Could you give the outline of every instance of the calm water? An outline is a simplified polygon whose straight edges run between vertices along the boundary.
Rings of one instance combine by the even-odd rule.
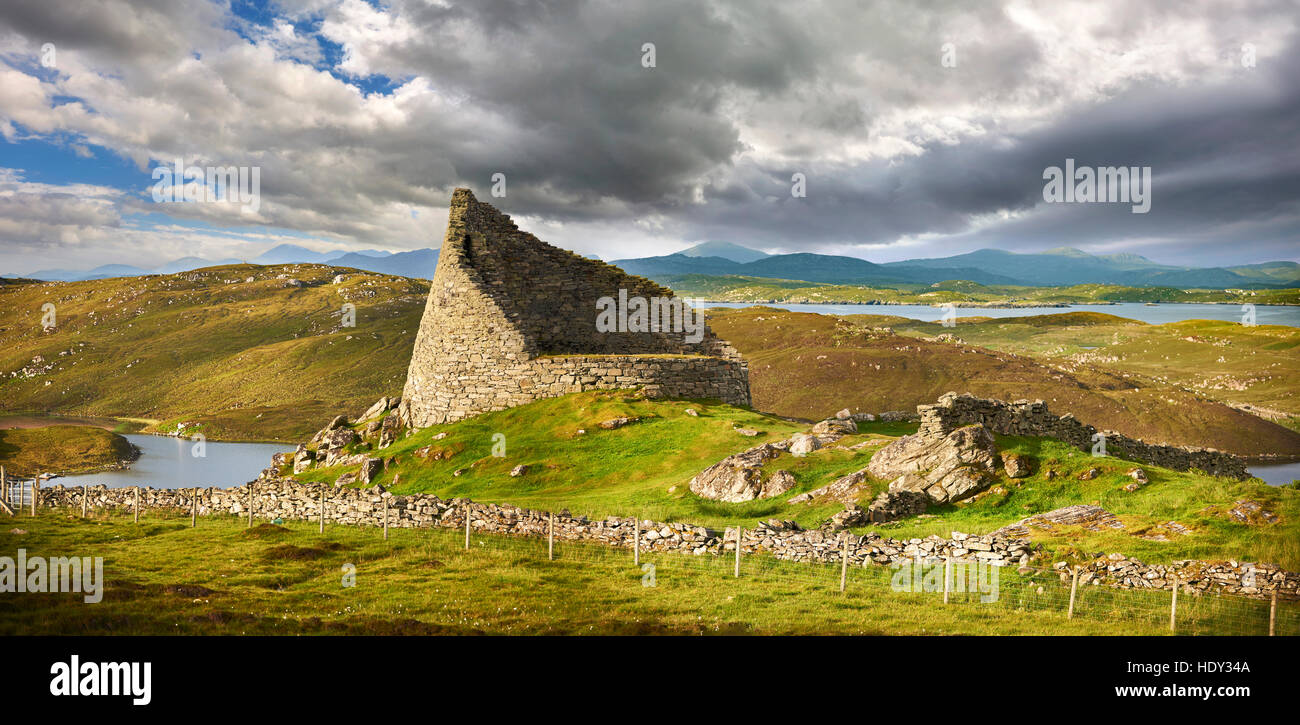
[[[1251,465],[1250,473],[1260,478],[1271,485],[1281,485],[1288,484],[1295,480],[1300,479],[1300,462],[1292,462],[1288,463],[1266,464]]]
[[[141,486],[159,488],[212,487],[227,488],[242,485],[254,479],[269,465],[272,454],[294,450],[292,446],[276,444],[220,442],[206,441],[206,457],[193,457],[194,441],[161,436],[128,434],[126,438],[142,450],[142,456],[126,470],[74,475],[53,479],[47,485],[103,484],[112,487]]]
[[[1112,305],[1083,304],[1066,307],[992,308],[956,308],[957,317],[989,317],[998,318],[1046,315],[1080,311],[1093,311],[1155,324],[1161,324],[1191,319],[1205,319],[1240,322],[1243,314],[1240,305],[1194,304],[1161,304],[1149,306],[1143,303],[1120,303]],[[773,303],[764,305],[793,311],[837,315],[863,314],[900,316],[925,321],[938,321],[944,313],[944,308],[924,305],[802,304]],[[1300,327],[1300,306],[1260,305],[1256,307],[1256,323],[1261,324],[1283,325]],[[702,307],[740,307],[749,306],[742,303],[703,302]]]

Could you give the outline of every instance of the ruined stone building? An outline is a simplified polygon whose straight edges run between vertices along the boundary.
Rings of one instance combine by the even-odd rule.
[[[693,337],[678,330],[600,332],[597,323],[601,299],[672,299],[673,291],[607,264],[550,245],[523,231],[491,205],[477,201],[469,189],[457,189],[452,196],[448,226],[415,344],[401,403],[403,416],[412,426],[423,427],[573,392],[596,389],[641,388],[650,397],[711,398],[738,405],[750,405],[747,365],[733,348],[704,327]]]

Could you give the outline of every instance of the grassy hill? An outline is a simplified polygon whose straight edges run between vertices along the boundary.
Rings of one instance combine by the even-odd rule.
[[[361,411],[381,395],[400,393],[416,329],[429,286],[425,281],[318,265],[230,265],[171,275],[0,286],[0,412],[39,412],[152,419],[162,431],[181,421],[199,422],[209,438],[299,440],[339,411]],[[340,326],[344,302],[356,305],[356,327]],[[43,304],[54,304],[57,326],[43,330]]]
[[[1079,312],[1060,315],[970,321],[959,319],[956,329],[914,320],[888,322],[897,333],[929,337],[949,331],[968,343],[995,350],[1034,357],[1071,371],[1084,367],[1108,371],[1147,388],[1174,387],[1232,405],[1246,404],[1300,419],[1300,396],[1296,395],[1296,382],[1300,377],[1300,329],[1272,324],[1247,327],[1226,321],[1190,320],[1160,325],[1146,325],[1113,316]],[[880,319],[863,317],[863,324],[881,324]]]
[[[302,441],[338,412],[357,414],[380,396],[400,394],[428,282],[327,266],[305,265],[232,265],[176,274],[91,281],[0,284],[0,413],[37,412],[139,419],[164,432],[189,421],[211,439]],[[1002,320],[962,317],[955,331],[970,346],[922,340],[954,330],[895,316],[828,317],[752,309],[711,312],[712,326],[750,359],[756,409],[789,416],[815,419],[847,406],[865,411],[908,410],[952,390],[1006,398],[1040,397],[1092,423],[1156,441],[1213,446],[1248,455],[1299,451],[1296,435],[1224,405],[1254,404],[1296,414],[1294,335],[1291,328],[1200,323],[1150,326],[1111,316],[1079,313]],[[941,284],[934,295],[983,295],[975,282]],[[55,304],[57,326],[42,330],[42,304]],[[342,304],[356,304],[356,327],[341,327]],[[1182,341],[1198,336],[1232,341],[1231,345]],[[868,329],[892,325],[898,336]]]
[[[1109,284],[1083,284],[1061,287],[1034,287],[1015,285],[987,285],[960,279],[926,284],[855,285],[818,283],[796,280],[737,275],[722,275],[684,272],[654,278],[684,295],[722,302],[812,304],[904,304],[935,305],[950,303],[960,306],[1027,306],[1127,302],[1261,304],[1300,304],[1300,289],[1241,290],[1227,291],[1220,289],[1184,289],[1173,287],[1138,287]]]
[[[809,426],[707,401],[650,401],[616,391],[572,394],[419,431],[386,448],[368,453],[389,462],[377,481],[399,494],[418,492],[549,510],[565,510],[595,518],[616,516],[678,521],[720,528],[775,518],[793,520],[808,528],[817,527],[843,506],[834,502],[790,504],[786,499],[863,468],[879,448],[916,428],[916,423],[865,423],[859,431],[805,457],[782,456],[766,464],[766,471],[789,470],[798,482],[786,495],[741,503],[723,503],[700,498],[688,490],[689,479],[708,465],[752,446],[785,438]],[[1133,463],[1109,457],[1098,458],[1048,439],[998,436],[999,450],[1027,455],[1036,463],[1031,478],[1011,480],[999,472],[992,488],[972,500],[929,509],[927,516],[871,527],[901,538],[962,532],[986,534],[1029,515],[1079,503],[1094,503],[1110,510],[1127,525],[1124,531],[1101,533],[1067,526],[1046,540],[1054,544],[1049,559],[1067,559],[1073,551],[1120,551],[1154,564],[1185,558],[1239,558],[1300,568],[1300,539],[1294,535],[1300,516],[1300,490],[1270,486],[1258,480],[1236,481],[1142,465],[1152,482],[1133,493],[1122,490]],[[1278,524],[1252,526],[1232,521],[1222,513],[1243,498],[1258,501],[1282,518]],[[299,480],[331,483],[358,465],[313,469],[298,476]],[[1172,520],[1192,531],[1159,542],[1145,538],[1165,531]],[[888,487],[888,481],[871,480],[862,496],[863,504]],[[609,431],[598,424],[616,417],[636,418],[635,422]],[[1078,474],[1096,466],[1102,474],[1084,482]],[[504,456],[492,456],[493,445],[504,439]],[[758,436],[742,436],[736,428],[756,429]],[[520,464],[528,467],[521,476],[510,475]]]
[[[892,327],[935,336],[946,332],[966,341],[967,331],[1019,325],[1019,336],[1032,339],[1036,331],[1051,331],[1078,344],[1092,342],[1103,345],[1118,331],[1157,328],[1143,343],[1158,351],[1164,345],[1179,345],[1177,333],[1110,316],[1082,313],[1014,321],[967,318],[954,329],[895,317],[857,316],[845,318],[756,307],[736,310],[713,310],[711,326],[748,358],[754,407],[786,416],[818,420],[842,408],[865,412],[913,409],[951,391],[1004,399],[1044,399],[1057,414],[1068,412],[1100,429],[1112,429],[1149,442],[1213,447],[1247,456],[1271,454],[1300,455],[1300,434],[1256,416],[1236,410],[1197,391],[1184,390],[1180,382],[1138,380],[1118,369],[1076,360],[1042,359],[986,347],[899,334]],[[1294,389],[1297,377],[1278,367],[1274,386]],[[1250,328],[1263,345],[1287,345],[1271,338],[1273,328]]]
[[[127,439],[113,432],[90,426],[57,425],[41,428],[0,430],[0,465],[4,466],[8,475],[31,476],[44,472],[57,473],[72,473],[100,469],[134,457],[133,447]]]

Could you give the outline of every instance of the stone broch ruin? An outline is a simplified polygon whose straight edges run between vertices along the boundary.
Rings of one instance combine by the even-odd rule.
[[[401,416],[417,429],[538,400],[593,389],[641,388],[648,397],[711,398],[746,407],[751,403],[746,362],[732,347],[706,328],[699,342],[690,342],[682,332],[597,332],[598,299],[605,297],[673,298],[673,291],[607,264],[550,245],[521,230],[493,206],[477,201],[469,189],[457,189],[452,196],[448,226],[416,340],[401,403]]]

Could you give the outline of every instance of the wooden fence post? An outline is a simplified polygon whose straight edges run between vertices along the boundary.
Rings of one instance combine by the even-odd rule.
[[[1275,626],[1277,607],[1277,592],[1275,589],[1272,593],[1269,618],[1269,636],[1275,636]]]
[[[951,565],[951,556],[945,556],[944,565],[944,579],[943,602],[944,604],[948,604],[950,595]]]
[[[846,582],[849,552],[849,539],[847,535],[843,538],[842,563],[840,575],[839,589],[842,594],[846,589]]]
[[[139,500],[140,488],[137,484],[134,488],[133,515],[134,519],[134,523],[138,524],[139,518]]]
[[[1073,576],[1071,586],[1069,604],[1067,615],[1067,619],[1072,619],[1074,611],[1079,573],[1079,567],[1075,566],[1073,569]]]
[[[639,554],[640,532],[640,523],[639,519],[634,519],[634,566],[639,567]]]
[[[383,537],[385,541],[389,539],[389,511],[388,513],[389,505],[388,496],[382,496],[383,506]]]
[[[36,515],[37,501],[39,493],[40,482],[38,478],[32,480],[31,491],[31,503],[30,516],[35,517]]]
[[[465,504],[465,535],[464,546],[465,550],[469,550],[470,546],[471,526],[472,515],[470,502],[467,500]]]
[[[319,533],[323,533],[325,518],[325,489],[322,485],[320,496],[319,515]]]
[[[736,545],[735,549],[734,576],[737,579],[740,575],[741,549],[743,538],[743,528],[738,526],[736,530]]]
[[[191,526],[196,528],[197,520],[198,498],[198,489],[192,489],[192,519]]]
[[[554,560],[554,513],[550,513],[548,516],[548,560]]]
[[[88,503],[88,484],[83,484],[82,518],[85,518],[87,515]]]
[[[1173,585],[1173,589],[1171,603],[1170,620],[1169,627],[1171,632],[1176,632],[1176,619],[1178,592],[1180,583],[1175,577]]]
[[[251,529],[253,522],[254,490],[255,482],[249,482],[249,489],[247,506],[248,510],[248,521],[247,526]]]

